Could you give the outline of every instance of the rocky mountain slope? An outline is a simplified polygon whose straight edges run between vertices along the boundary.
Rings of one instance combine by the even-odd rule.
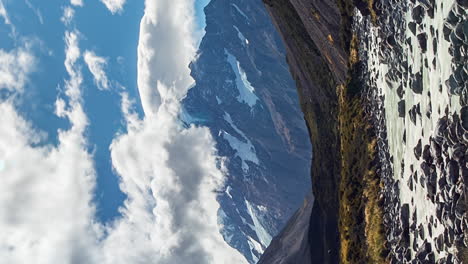
[[[302,109],[306,118],[314,151],[312,170],[313,191],[315,198],[308,230],[310,234],[303,247],[309,249],[312,263],[336,263],[338,259],[339,240],[338,223],[338,186],[340,170],[340,146],[338,130],[338,96],[335,88],[346,81],[347,67],[347,54],[341,40],[343,34],[341,27],[340,11],[336,3],[324,1],[298,1],[281,0],[277,1],[264,1],[270,14],[286,45],[288,62],[292,73],[296,81]],[[275,256],[277,251],[277,246],[270,248],[259,263],[298,263],[297,257],[286,254],[279,259]],[[303,227],[294,223],[289,223],[288,226],[295,226],[295,229]],[[277,238],[284,244],[290,241]],[[306,213],[300,212],[302,216],[307,217]],[[275,240],[271,246],[278,244]],[[290,248],[285,244],[283,247]]]
[[[263,0],[286,44],[288,61],[297,85],[314,149],[312,173],[315,202],[310,217],[306,207],[301,208],[262,256],[259,263],[467,263],[468,229],[466,186],[468,171],[466,156],[468,142],[467,77],[467,55],[468,45],[467,2],[463,0],[414,0],[408,1],[386,0],[325,1],[281,0]],[[301,230],[308,235],[308,239],[294,239]]]
[[[187,125],[203,125],[209,127],[216,142],[219,156],[224,157],[219,166],[224,166],[227,176],[226,189],[219,193],[220,210],[219,215],[220,223],[223,227],[222,234],[227,242],[242,253],[250,263],[256,263],[271,240],[283,227],[301,203],[311,188],[309,170],[310,166],[311,148],[296,89],[285,59],[285,50],[280,38],[269,17],[261,0],[212,0],[205,9],[206,19],[206,33],[201,42],[197,60],[191,64],[192,75],[196,82],[195,86],[191,88],[183,103],[183,112],[180,119]]]

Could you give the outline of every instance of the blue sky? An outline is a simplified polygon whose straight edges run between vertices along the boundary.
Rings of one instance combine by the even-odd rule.
[[[245,263],[245,258],[225,242],[221,234],[217,213],[220,205],[215,191],[223,187],[225,175],[218,166],[214,141],[207,127],[182,127],[178,117],[180,102],[193,83],[188,66],[195,57],[200,35],[200,12],[191,12],[195,6],[194,0],[145,0],[137,1],[115,0],[34,0],[0,0],[0,141],[0,229],[3,235],[0,241],[0,259],[6,263],[45,263],[49,264],[76,263],[98,264],[167,263],[184,263],[205,264],[220,260],[227,264]],[[205,4],[196,3],[198,11]]]
[[[87,130],[87,136],[89,143],[89,151],[93,153],[97,178],[95,193],[95,201],[97,205],[97,218],[102,222],[108,222],[119,216],[118,209],[127,197],[120,190],[118,177],[113,170],[110,158],[109,146],[117,133],[125,133],[122,114],[120,110],[120,86],[124,86],[131,99],[136,101],[135,110],[142,117],[143,113],[139,99],[137,83],[137,50],[140,22],[144,12],[144,1],[127,1],[123,12],[113,15],[100,1],[85,1],[85,7],[75,9],[74,27],[84,36],[80,41],[80,45],[83,50],[90,50],[107,60],[106,70],[111,82],[111,89],[107,91],[98,90],[89,71],[84,70],[84,83],[83,98],[85,111],[88,115],[90,125]],[[65,26],[60,19],[68,2],[64,0],[48,0],[46,4],[38,0],[4,1],[9,13],[10,19],[16,30],[17,39],[11,37],[9,25],[0,24],[0,49],[11,50],[17,43],[26,40],[32,43],[31,48],[37,57],[37,71],[32,74],[25,88],[25,92],[18,106],[19,110],[32,124],[36,128],[47,133],[47,139],[39,144],[58,144],[57,129],[67,130],[70,125],[67,121],[54,115],[54,104],[58,94],[63,93],[63,81],[67,75],[62,63],[65,59],[63,37]],[[204,8],[210,0],[198,0],[195,4],[197,26],[201,29],[205,26]]]
[[[211,0],[198,0],[196,1],[195,2],[195,10],[196,14],[195,15],[197,20],[197,24],[199,27],[203,29],[206,26],[205,15],[203,10],[206,5],[208,5]]]
[[[15,26],[18,35],[25,36],[36,42],[33,46],[34,53],[38,56],[38,71],[32,75],[31,80],[27,85],[23,102],[19,104],[22,113],[39,129],[48,133],[48,139],[43,144],[57,143],[57,129],[65,129],[69,126],[68,122],[54,114],[54,105],[57,95],[61,92],[66,73],[63,65],[64,57],[63,34],[65,28],[60,19],[67,1],[51,0],[45,6],[38,1],[30,0],[30,5],[42,14],[42,21],[37,14],[25,1],[6,2],[11,15],[10,19]],[[135,100],[139,100],[136,79],[136,48],[138,41],[139,23],[143,13],[144,5],[142,1],[132,1],[127,3],[125,12],[120,15],[112,15],[103,4],[97,1],[86,1],[86,8],[76,10],[74,26],[85,36],[80,43],[83,49],[91,50],[108,60],[107,69],[110,79],[114,80],[124,86],[129,94]],[[120,88],[114,84],[111,91],[100,91],[95,87],[91,73],[84,70],[84,106],[90,120],[90,125],[87,130],[90,151],[94,152],[97,175],[96,198],[98,207],[97,216],[101,221],[106,222],[118,216],[118,207],[122,205],[125,196],[119,189],[117,177],[113,171],[110,159],[109,146],[115,134],[123,131],[119,94],[114,91]],[[11,38],[4,43],[3,40],[0,48],[7,49],[11,48]],[[2,31],[9,31],[6,26],[2,24]]]

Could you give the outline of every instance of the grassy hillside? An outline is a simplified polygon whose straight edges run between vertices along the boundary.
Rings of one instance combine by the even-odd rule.
[[[340,204],[339,215],[340,247],[340,262],[345,264],[360,263],[368,263],[381,264],[386,263],[386,240],[383,222],[383,201],[380,195],[383,185],[377,172],[378,162],[376,155],[377,147],[377,139],[369,116],[364,110],[367,102],[362,95],[364,86],[358,78],[359,74],[357,66],[359,62],[358,50],[358,39],[357,35],[352,35],[349,44],[350,49],[349,56],[349,79],[346,85],[338,86],[337,91],[339,98],[339,126],[341,145],[341,169],[339,193]]]
[[[301,105],[308,128],[313,147],[312,178],[315,201],[309,232],[311,247],[312,263],[386,263],[385,234],[383,226],[383,203],[380,199],[381,183],[377,173],[376,150],[376,138],[369,118],[364,111],[365,102],[361,93],[363,88],[358,81],[354,66],[359,60],[356,47],[358,38],[352,37],[351,26],[353,9],[357,5],[366,10],[368,14],[374,16],[372,0],[337,0],[332,4],[336,9],[327,9],[304,0],[296,0],[294,5],[292,0],[264,1],[287,47],[287,58],[298,89]],[[313,5],[305,17],[303,10],[296,10],[299,1],[302,6]],[[338,74],[336,69],[348,71],[347,80]],[[334,51],[349,57],[347,61],[343,56],[334,56]],[[341,19],[337,21],[332,17],[341,15]]]

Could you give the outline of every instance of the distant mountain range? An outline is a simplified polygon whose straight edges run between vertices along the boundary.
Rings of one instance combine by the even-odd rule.
[[[187,125],[203,125],[209,127],[215,140],[219,156],[225,159],[220,161],[220,166],[224,166],[227,175],[226,188],[219,196],[220,205],[219,216],[223,236],[228,243],[242,253],[250,263],[256,263],[265,249],[303,202],[304,198],[311,190],[310,175],[311,149],[307,128],[301,111],[296,87],[285,60],[285,49],[261,0],[212,0],[205,9],[206,19],[206,33],[201,42],[197,59],[190,66],[196,84],[189,91],[183,102],[183,110],[179,118]]]

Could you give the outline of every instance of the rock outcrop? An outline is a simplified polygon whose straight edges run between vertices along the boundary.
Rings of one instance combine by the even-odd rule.
[[[304,252],[308,252],[311,263],[337,263],[339,251],[338,212],[339,208],[338,195],[338,189],[340,170],[340,145],[338,127],[338,100],[337,87],[346,82],[348,57],[344,43],[340,9],[334,1],[277,0],[279,1],[264,0],[267,9],[281,35],[286,46],[288,63],[298,89],[301,105],[308,127],[313,149],[312,173],[313,191],[315,198],[308,229],[309,237],[301,247]],[[265,253],[259,263],[308,263],[307,257],[299,260],[296,254],[290,255],[286,253],[279,258],[269,251],[275,251],[276,247],[272,246]],[[294,226],[296,221],[304,221],[295,217],[287,226]],[[274,239],[273,245],[277,245]]]

